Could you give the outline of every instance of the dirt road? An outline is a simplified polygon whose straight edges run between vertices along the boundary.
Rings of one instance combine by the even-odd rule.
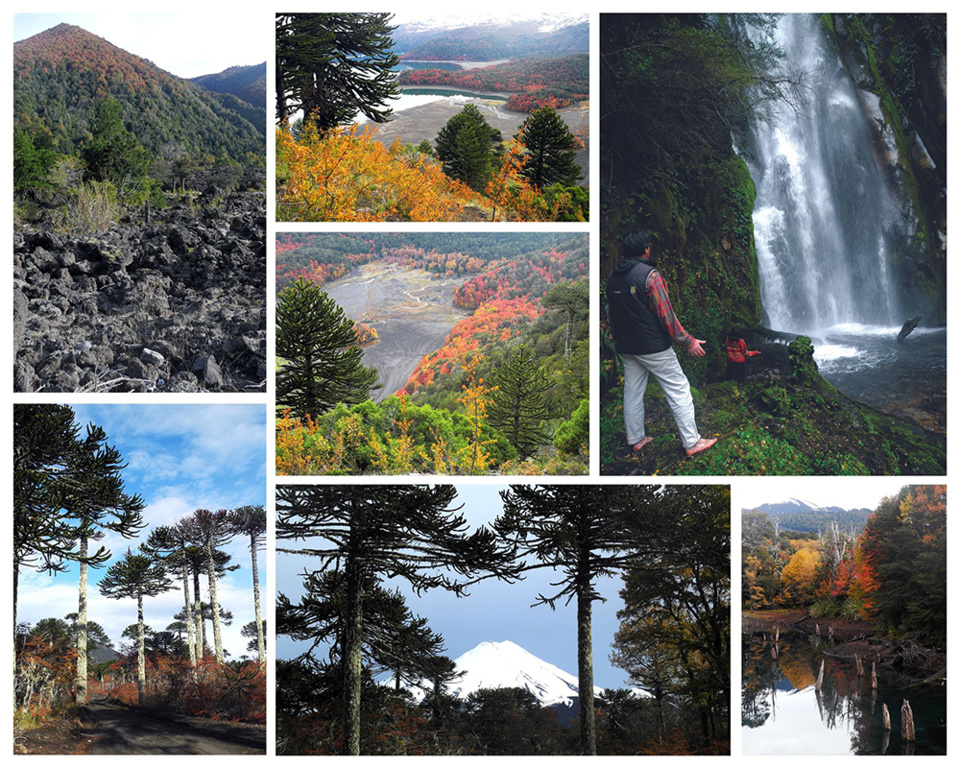
[[[86,707],[81,709],[80,722],[67,727],[47,727],[27,732],[22,740],[20,754],[87,754],[108,755],[127,754],[150,755],[233,755],[265,753],[265,728],[261,726],[210,721],[197,718],[179,718],[174,721],[108,704],[103,697],[93,697]]]

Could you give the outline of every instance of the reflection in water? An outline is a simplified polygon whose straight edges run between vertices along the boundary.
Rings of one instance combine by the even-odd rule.
[[[863,678],[858,678],[854,663],[824,655],[825,645],[818,650],[803,634],[782,635],[778,644],[760,635],[744,635],[743,642],[742,720],[742,746],[744,754],[946,754],[946,690],[940,685],[918,684],[878,671],[878,690],[871,688],[869,669]],[[912,745],[903,741],[900,732],[900,710],[904,698],[910,701],[916,723],[917,741]],[[882,711],[883,703],[889,708],[893,730],[888,733],[883,730]],[[823,684],[818,692],[815,686],[822,661],[824,665]]]

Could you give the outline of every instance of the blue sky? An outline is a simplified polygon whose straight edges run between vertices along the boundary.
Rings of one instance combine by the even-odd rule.
[[[91,422],[104,428],[110,444],[117,448],[128,465],[122,474],[127,492],[141,494],[146,504],[143,516],[147,526],[140,538],[130,541],[112,533],[101,542],[114,555],[103,568],[89,570],[89,618],[101,624],[117,648],[124,628],[137,621],[135,599],[106,599],[99,594],[97,584],[111,564],[122,557],[128,547],[133,549],[156,525],[171,524],[199,509],[231,509],[245,505],[266,505],[266,409],[263,405],[72,405],[78,423],[84,427]],[[23,567],[19,579],[18,621],[34,623],[45,617],[61,618],[77,610],[78,592],[76,564],[52,577]],[[232,626],[223,628],[224,646],[235,659],[246,653],[247,640],[239,635],[241,627],[254,618],[249,541],[237,537],[224,547],[241,567],[218,582],[218,602],[235,615]],[[144,601],[145,622],[155,630],[164,629],[183,606],[182,588]],[[258,564],[262,601],[268,601],[265,585],[265,555],[260,553]],[[201,580],[206,600],[206,579]]]
[[[220,12],[134,14],[130,13],[75,13],[15,14],[13,23],[14,41],[25,39],[62,23],[79,26],[128,52],[151,61],[162,69],[182,78],[188,78],[220,72],[231,66],[260,64],[273,55],[273,16],[269,13],[232,13]]]
[[[390,585],[401,588],[413,613],[427,618],[432,629],[444,636],[448,656],[456,658],[485,640],[496,641],[511,640],[540,658],[556,665],[574,675],[577,671],[576,603],[558,604],[555,611],[545,606],[530,607],[539,593],[552,594],[550,583],[558,580],[555,572],[545,569],[529,573],[525,580],[512,584],[505,584],[491,579],[469,588],[469,597],[459,598],[438,589],[417,598],[401,581]],[[624,673],[609,663],[610,645],[619,623],[615,612],[623,606],[619,596],[620,580],[609,578],[600,583],[600,592],[608,601],[594,604],[593,635],[595,684],[604,687],[624,687],[627,683]],[[502,510],[499,492],[507,486],[457,484],[458,496],[455,504],[463,504],[462,512],[472,527],[490,523]],[[316,567],[309,557],[277,554],[277,589],[295,601],[301,593],[301,572]],[[277,640],[278,658],[289,658],[308,646],[280,636]]]

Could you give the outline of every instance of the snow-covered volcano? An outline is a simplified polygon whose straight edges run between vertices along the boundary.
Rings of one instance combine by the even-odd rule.
[[[483,688],[498,688],[517,687],[527,689],[545,706],[570,706],[579,698],[577,677],[535,656],[511,641],[494,642],[486,640],[454,660],[456,669],[464,675],[452,685],[448,692],[464,700],[470,693]],[[424,696],[424,690],[415,688],[411,690],[415,695]],[[603,688],[594,686],[595,695],[602,695]]]

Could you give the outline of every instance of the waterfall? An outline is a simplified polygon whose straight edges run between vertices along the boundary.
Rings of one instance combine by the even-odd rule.
[[[899,226],[900,217],[892,191],[874,156],[869,121],[861,106],[854,84],[825,40],[816,16],[787,14],[778,21],[775,40],[785,53],[787,70],[803,73],[804,93],[799,104],[776,103],[771,120],[757,121],[753,128],[752,156],[747,159],[757,190],[753,219],[765,324],[779,330],[810,333],[843,323],[897,325],[900,319],[888,266],[890,227]]]

